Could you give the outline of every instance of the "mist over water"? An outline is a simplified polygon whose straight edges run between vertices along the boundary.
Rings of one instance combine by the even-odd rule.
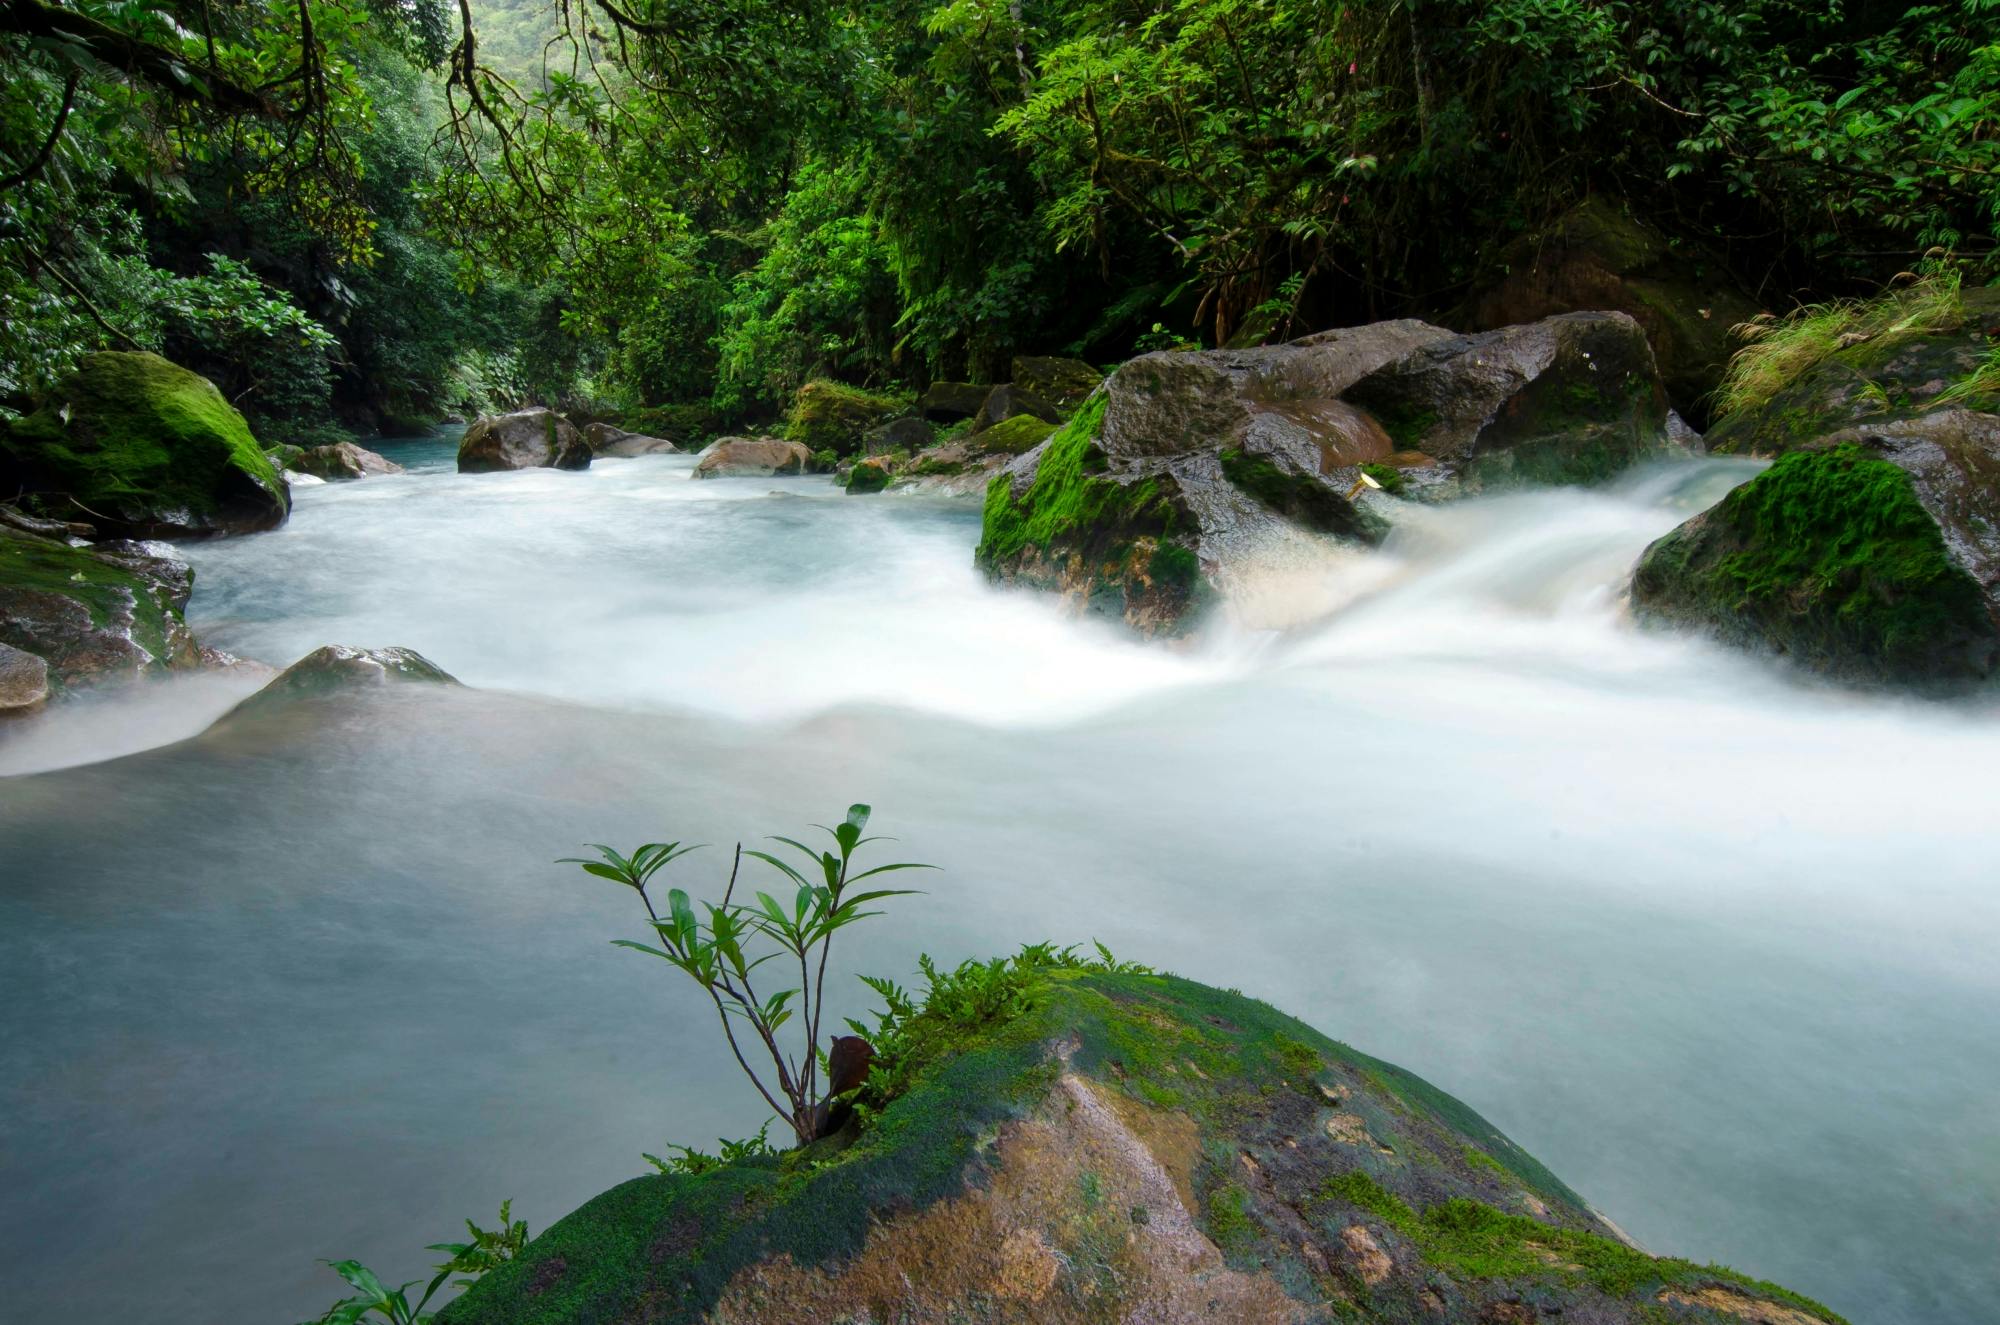
[[[205,729],[236,693],[215,681],[148,688],[51,715],[0,740],[0,831],[0,1270],[21,1319],[288,1322],[316,1315],[341,1286],[314,1258],[356,1255],[393,1281],[429,1275],[423,1248],[510,1197],[535,1231],[643,1165],[639,1151],[752,1131],[761,1114],[697,1006],[642,958],[605,945],[640,930],[626,896],[550,862],[582,843],[786,833],[866,799],[903,856],[944,865],[926,895],[856,935],[848,967],[906,977],[919,950],[950,961],[1044,938],[1086,942],[1269,1000],[1337,1037],[1417,1071],[1486,1115],[1653,1251],[1724,1262],[1814,1295],[1858,1322],[1978,1321],[2000,1300],[2000,892],[1993,796],[2000,715],[1816,690],[1755,661],[1624,623],[1620,585],[1641,547],[1752,472],[1731,461],[1650,470],[1605,493],[1543,492],[1409,511],[1383,551],[1275,573],[1261,593],[1331,615],[1282,633],[1252,629],[1270,602],[1176,650],[1063,616],[1048,598],[991,590],[970,566],[977,509],[916,498],[846,498],[822,480],[688,482],[685,457],[600,462],[587,472],[457,477],[444,445],[408,445],[409,476],[301,489],[293,521],[270,535],[188,547],[199,574],[190,619],[204,642],[280,665],[325,642],[413,646],[477,689],[383,691],[308,718]],[[704,887],[724,862],[718,849],[672,867]]]

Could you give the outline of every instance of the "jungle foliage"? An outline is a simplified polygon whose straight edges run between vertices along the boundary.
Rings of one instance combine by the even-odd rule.
[[[1506,243],[1594,193],[1706,246],[1771,310],[1868,295],[1919,264],[1986,280],[2000,242],[2000,0],[1920,4],[1776,0],[688,0],[13,0],[0,14],[0,391],[16,406],[89,347],[156,348],[212,375],[264,430],[400,420],[522,399],[709,408],[718,421],[772,414],[799,384],[823,376],[870,387],[1002,378],[1015,352],[1065,352],[1105,361],[1150,344],[1218,341],[1449,308],[1490,277]]]

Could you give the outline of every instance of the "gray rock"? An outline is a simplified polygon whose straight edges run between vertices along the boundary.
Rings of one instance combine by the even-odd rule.
[[[891,451],[900,450],[915,453],[933,445],[936,434],[931,425],[921,418],[907,416],[884,423],[864,436],[862,451],[864,455],[878,455]]]
[[[1104,378],[1104,373],[1076,358],[1017,356],[1012,360],[1012,384],[1022,391],[1065,410],[1072,409],[1089,395]]]
[[[485,473],[541,467],[574,470],[588,468],[592,451],[575,428],[548,408],[535,407],[500,415],[483,415],[466,430],[458,452],[458,470],[462,473]]]
[[[693,470],[693,478],[790,476],[804,474],[813,464],[812,454],[804,444],[773,437],[726,437],[719,440],[705,451]]]
[[[33,712],[44,704],[50,696],[53,683],[49,667],[44,659],[0,642],[0,720]]]
[[[165,544],[120,541],[84,548],[0,528],[0,643],[42,658],[64,688],[200,667],[200,653],[181,615],[192,584],[192,570],[169,554]]]
[[[456,686],[460,683],[416,651],[398,647],[367,649],[341,645],[323,646],[292,664],[227,715],[231,718],[267,711],[301,700],[323,699],[355,691],[411,683]]]
[[[933,383],[919,399],[918,408],[923,417],[937,423],[948,424],[972,417],[978,413],[990,390],[989,386],[961,382],[939,381]]]
[[[974,431],[982,431],[1019,415],[1028,415],[1053,423],[1062,421],[1067,415],[1057,405],[1013,384],[1001,384],[989,390],[974,417]]]
[[[584,427],[582,434],[594,457],[633,458],[657,454],[678,454],[682,449],[670,440],[627,431],[604,422],[593,422]]]
[[[356,480],[372,476],[399,474],[405,472],[404,467],[350,441],[304,449],[285,466],[290,470],[331,481]]]

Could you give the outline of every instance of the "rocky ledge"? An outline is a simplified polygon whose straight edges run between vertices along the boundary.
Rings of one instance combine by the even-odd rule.
[[[947,1016],[933,1001],[905,1030],[905,1057],[870,1079],[905,1083],[872,1103],[872,1122],[804,1150],[627,1182],[583,1205],[442,1313],[444,1325],[534,1325],[878,1321],[1105,1322],[1532,1321],[1830,1325],[1839,1318],[1811,1301],[1733,1271],[1648,1255],[1470,1108],[1410,1074],[1331,1040],[1264,1004],[1173,977],[1021,961],[977,967]]]

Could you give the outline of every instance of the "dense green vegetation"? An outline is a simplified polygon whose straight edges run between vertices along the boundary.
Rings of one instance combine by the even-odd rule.
[[[88,348],[154,349],[213,378],[267,441],[296,441],[528,399],[623,408],[679,433],[770,417],[815,376],[880,390],[946,377],[999,381],[1016,351],[1078,353],[1101,363],[1156,344],[1204,342],[1450,308],[1492,276],[1506,242],[1594,192],[1715,250],[1736,278],[1774,309],[1872,293],[1905,268],[1990,270],[2000,229],[2000,2],[1829,7],[1774,0],[1678,5],[1562,0],[850,0],[849,4],[664,0],[550,6],[535,0],[244,0],[240,3],[19,0],[0,24],[0,398],[18,411]]]

